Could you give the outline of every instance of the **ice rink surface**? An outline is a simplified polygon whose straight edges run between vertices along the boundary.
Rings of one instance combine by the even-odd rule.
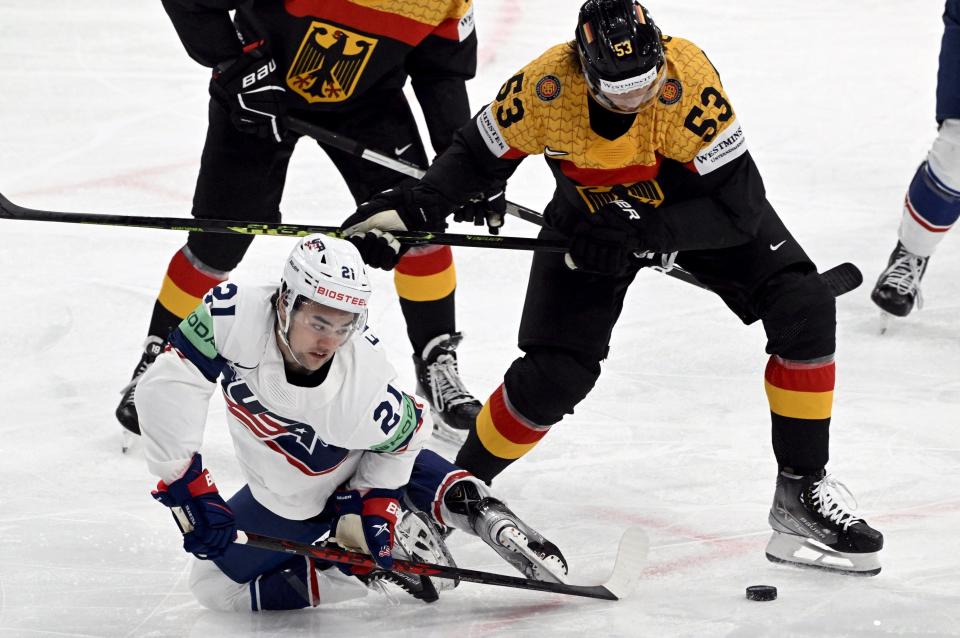
[[[519,514],[557,543],[569,559],[574,583],[602,581],[624,528],[639,524],[651,538],[651,553],[634,597],[613,603],[465,584],[429,607],[407,599],[394,606],[376,596],[330,608],[291,613],[229,615],[204,611],[186,588],[189,563],[168,512],[148,497],[152,484],[138,445],[123,457],[113,411],[136,358],[168,259],[185,239],[179,232],[0,221],[0,399],[0,636],[495,636],[957,636],[960,630],[960,238],[956,231],[942,243],[924,279],[925,308],[883,334],[868,293],[896,240],[903,192],[936,132],[932,112],[943,3],[935,0],[784,3],[754,0],[717,3],[651,0],[649,8],[665,33],[693,39],[718,67],[776,209],[822,270],[845,260],[860,265],[867,284],[839,300],[838,376],[830,468],[858,497],[860,514],[887,536],[879,577],[858,579],[771,565],[763,556],[775,472],[763,386],[764,336],[760,325],[745,327],[713,295],[655,273],[642,273],[630,293],[597,389],[532,452],[497,479],[495,488]],[[187,217],[205,128],[207,71],[188,59],[158,2],[0,0],[0,191],[22,205],[59,210]],[[469,387],[484,400],[512,360],[530,255],[480,249],[456,249],[462,369]],[[476,7],[482,66],[469,91],[475,108],[492,98],[505,78],[548,46],[572,37],[577,0],[485,0]],[[293,161],[283,206],[286,222],[337,224],[353,206],[348,191],[316,145],[302,140]],[[377,272],[372,319],[408,387],[414,387],[409,349],[390,275]],[[225,493],[241,487],[217,396],[212,401],[203,455]],[[235,274],[246,280],[276,280],[291,239],[259,238]],[[544,163],[529,159],[507,188],[510,200],[541,208],[553,189]],[[512,572],[479,540],[456,533],[450,546],[462,567]],[[776,584],[780,598],[767,604],[744,600],[745,586]],[[534,227],[510,218],[508,234],[533,236]]]

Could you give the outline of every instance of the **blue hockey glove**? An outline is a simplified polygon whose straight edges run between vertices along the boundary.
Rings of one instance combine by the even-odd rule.
[[[388,570],[392,569],[394,561],[392,554],[395,526],[401,510],[399,503],[400,491],[388,489],[371,489],[363,496],[356,490],[342,490],[335,493],[333,497],[339,517],[335,527],[335,534],[338,544],[349,550],[362,552],[370,554],[379,567]]]
[[[183,546],[185,551],[192,553],[200,559],[215,559],[221,557],[226,549],[236,538],[236,526],[233,512],[221,497],[208,471],[202,468],[201,454],[196,453],[183,476],[168,485],[161,480],[151,495],[159,502],[172,509],[174,517],[183,534]]]

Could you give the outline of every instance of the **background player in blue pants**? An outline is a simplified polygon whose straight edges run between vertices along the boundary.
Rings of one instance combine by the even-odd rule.
[[[918,167],[906,194],[898,236],[899,240],[873,290],[871,297],[880,308],[891,315],[903,317],[922,304],[920,284],[930,258],[941,241],[960,216],[960,0],[947,0],[943,17],[945,28],[941,45],[936,95],[936,119],[939,125],[939,133],[923,163]]]

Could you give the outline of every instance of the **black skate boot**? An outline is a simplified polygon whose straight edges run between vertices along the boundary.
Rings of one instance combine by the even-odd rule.
[[[392,554],[397,559],[455,567],[455,563],[434,523],[423,513],[410,510],[405,510],[395,529],[395,543]],[[426,603],[438,601],[440,591],[452,589],[460,583],[457,579],[432,579],[427,576],[376,569],[368,573],[357,577],[368,586],[379,590],[390,597],[392,592],[386,585],[392,585]]]
[[[567,562],[556,545],[528,526],[503,503],[489,495],[489,491],[475,479],[463,479],[452,485],[444,496],[445,518],[452,519],[448,522],[456,527],[471,530],[508,562],[529,578],[546,581],[563,583],[568,572]]]
[[[801,476],[781,471],[778,476],[775,494],[768,521],[774,531],[765,551],[769,561],[817,568],[851,575],[872,576],[880,572],[879,553],[883,546],[882,534],[848,512],[837,499],[841,494],[853,499],[847,487],[821,470],[818,474]]]
[[[130,381],[122,391],[122,398],[115,412],[116,417],[122,426],[132,434],[141,435],[135,404],[135,390],[138,380],[154,361],[163,349],[164,340],[154,336],[148,336],[144,343],[144,351],[134,371]]]
[[[887,313],[899,317],[905,317],[914,309],[914,303],[919,310],[922,306],[922,298],[920,290],[920,283],[928,264],[929,258],[916,255],[907,251],[899,240],[889,259],[888,266],[880,276],[871,294],[873,302]]]
[[[430,402],[435,423],[435,433],[442,438],[459,445],[464,441],[469,430],[473,428],[482,405],[465,387],[459,375],[455,350],[464,337],[461,332],[436,336],[425,347],[421,357],[413,355],[417,377],[417,392]]]

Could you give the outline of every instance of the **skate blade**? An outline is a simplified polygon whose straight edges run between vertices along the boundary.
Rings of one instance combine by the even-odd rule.
[[[765,550],[767,559],[772,562],[854,576],[875,576],[881,571],[878,552],[868,553],[844,553],[826,547],[810,539],[795,535],[774,531]]]
[[[547,562],[537,553],[528,547],[529,540],[523,532],[512,525],[508,525],[501,528],[497,533],[496,538],[501,546],[524,557],[527,561],[537,567],[538,580],[567,584],[566,574],[556,567]]]
[[[469,431],[454,428],[448,425],[437,412],[431,410],[431,414],[433,418],[434,425],[433,434],[434,438],[460,447],[466,440]]]
[[[896,317],[885,311],[881,311],[880,318],[880,335],[886,334],[889,329],[892,325]]]
[[[137,440],[138,436],[125,428],[121,427],[121,434],[122,438],[121,445],[121,450],[122,454],[126,454],[133,445],[136,440]]]

